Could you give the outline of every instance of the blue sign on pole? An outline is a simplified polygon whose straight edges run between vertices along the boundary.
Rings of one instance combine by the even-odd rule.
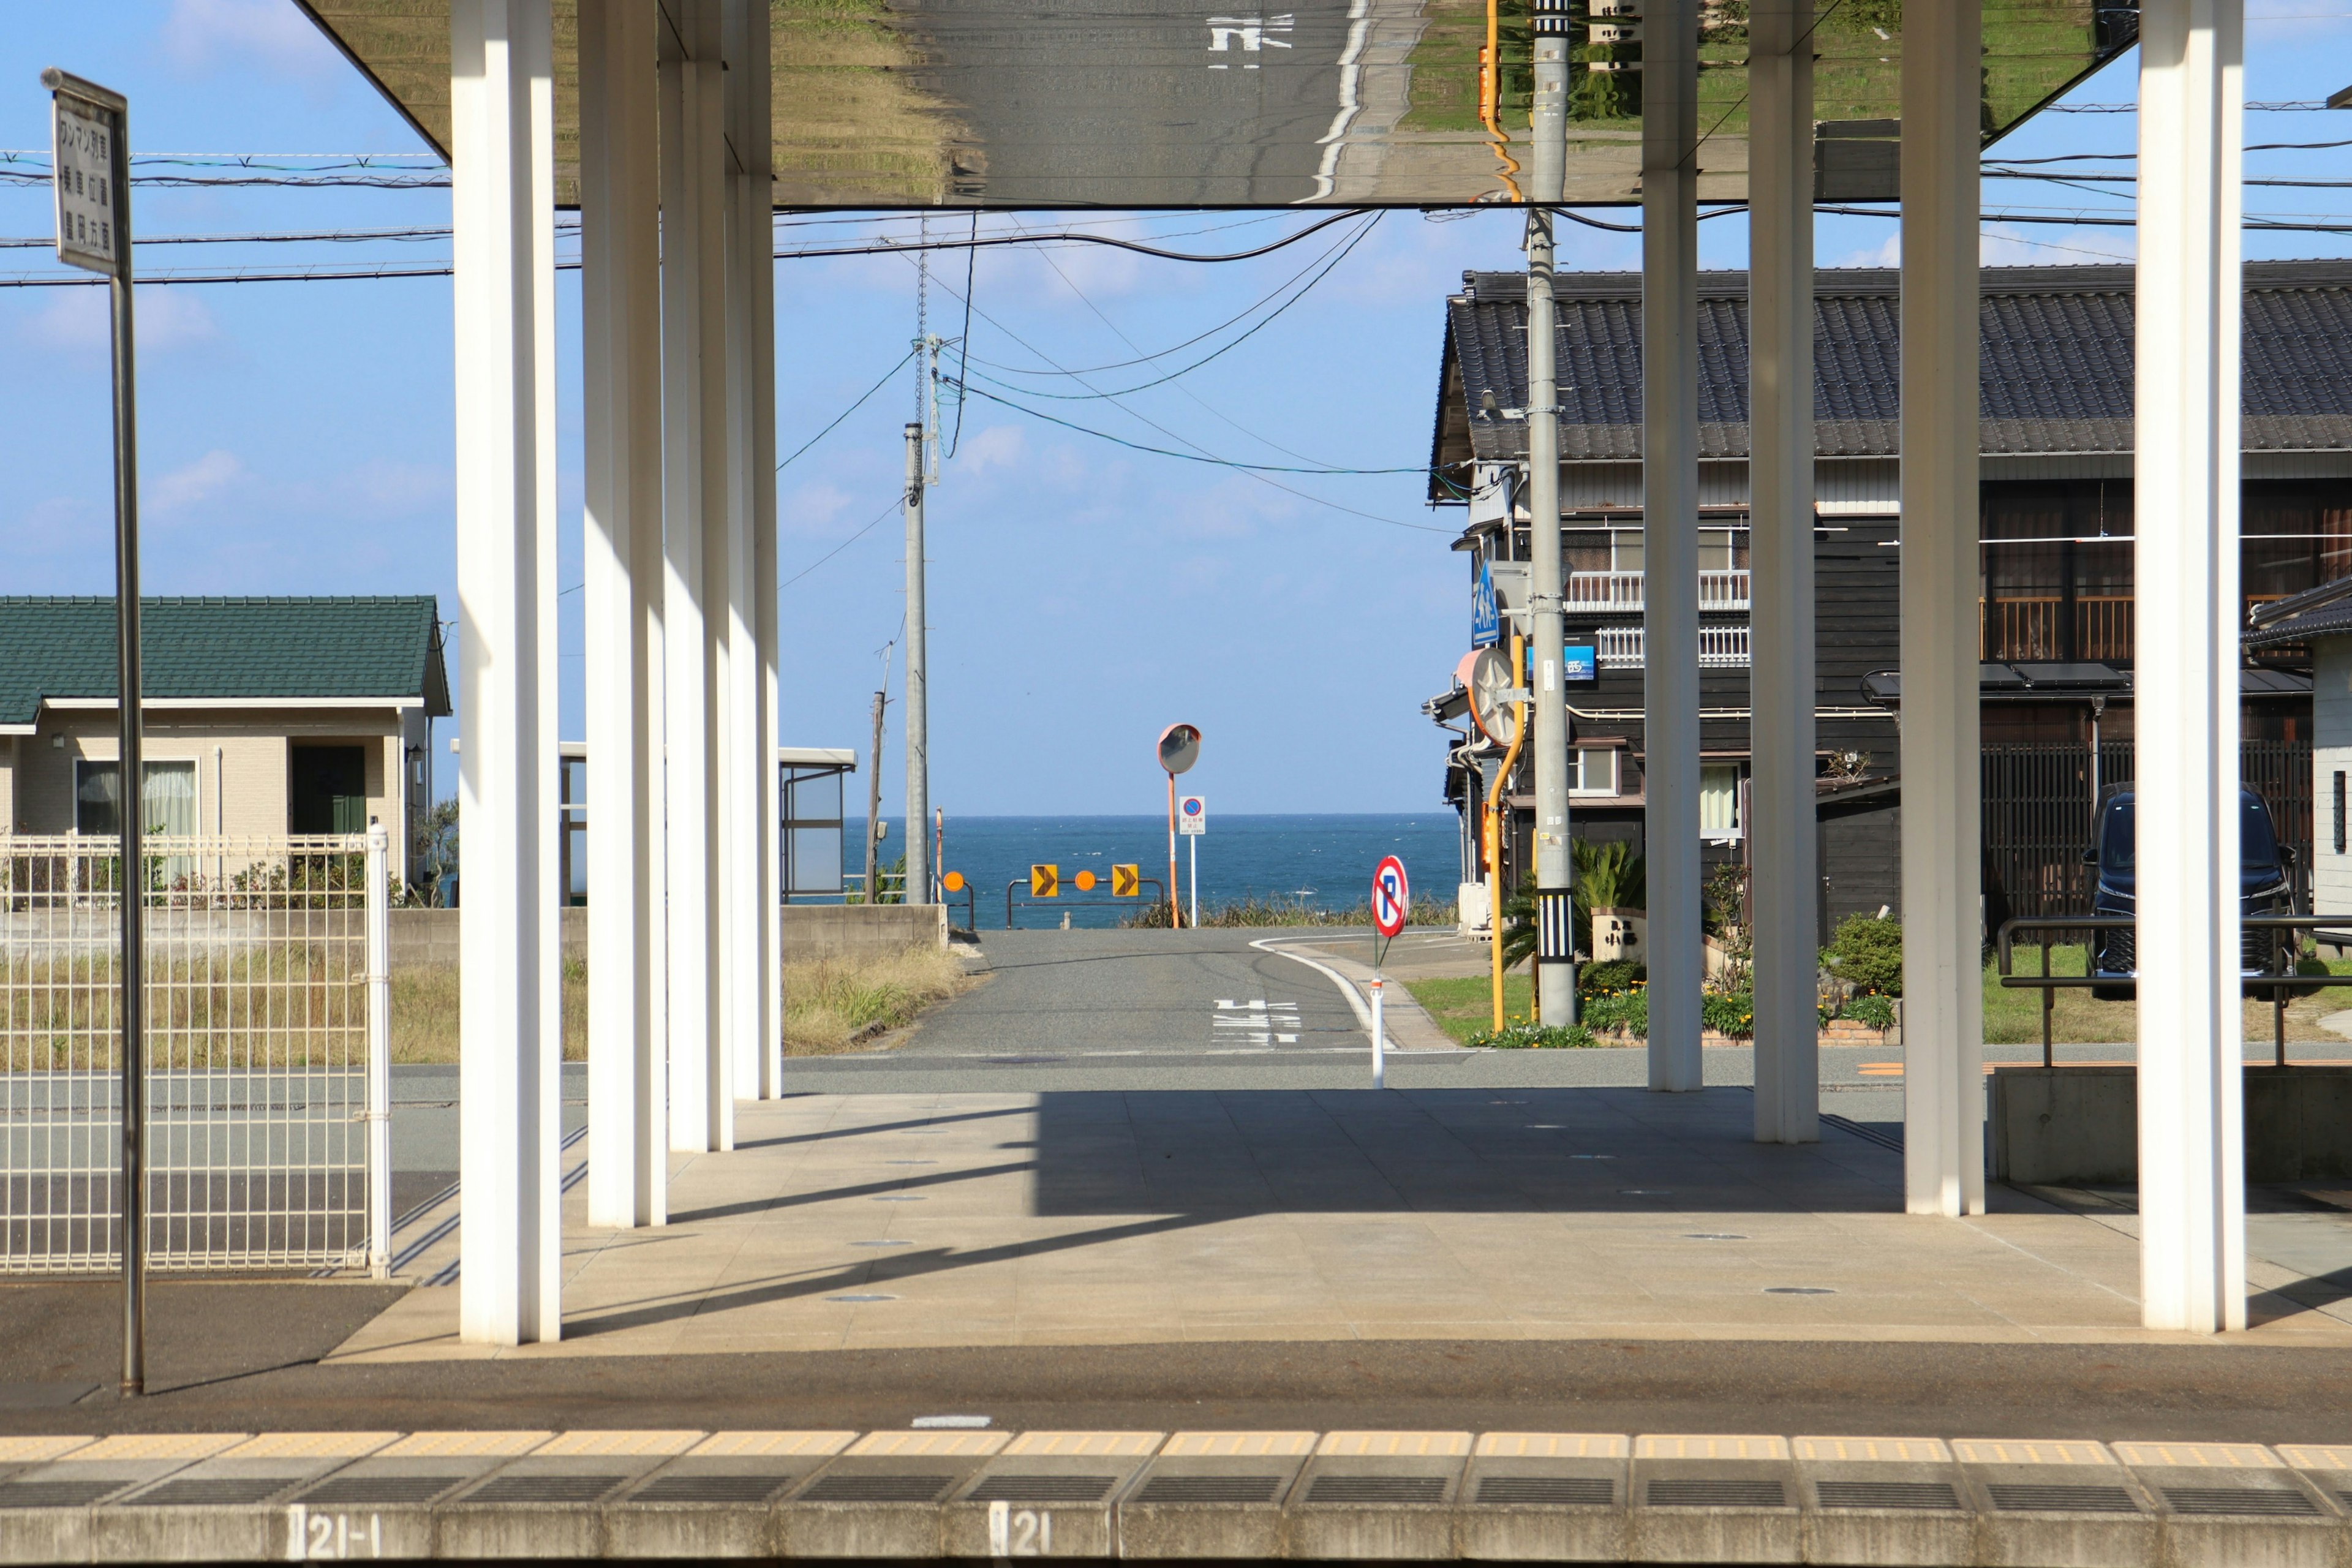
[[[1474,585],[1471,623],[1471,645],[1475,649],[1496,645],[1500,640],[1500,625],[1490,565],[1482,561],[1477,579]]]
[[[1564,680],[1588,682],[1597,680],[1597,651],[1595,646],[1570,644],[1563,647]]]

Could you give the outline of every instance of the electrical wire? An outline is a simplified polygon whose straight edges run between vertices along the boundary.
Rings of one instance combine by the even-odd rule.
[[[1427,475],[1426,467],[1360,468],[1319,468],[1256,464],[1241,460],[1149,446],[1085,426],[1030,407],[976,385],[962,390],[1017,411],[1074,431],[1145,453],[1207,465],[1262,473],[1326,476],[1369,476],[1400,474]]]
[[[894,496],[891,501],[871,520],[798,574],[779,583],[779,591],[791,586],[816,571],[870,531],[904,503],[904,496]]]
[[[964,293],[964,318],[962,330],[957,341],[959,390],[961,379],[968,370],[969,349],[973,287],[976,269],[976,249],[967,248],[967,282]],[[957,400],[954,424],[946,458],[952,459],[959,448],[965,405],[960,395]],[[979,211],[977,207],[972,210],[971,237],[976,239]]]
[[[886,385],[907,363],[916,357],[917,350],[911,349],[875,384],[800,447],[776,465],[776,471],[781,472],[783,468],[811,449],[861,407]]]

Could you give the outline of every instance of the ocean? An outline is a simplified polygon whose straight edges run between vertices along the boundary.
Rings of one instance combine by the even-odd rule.
[[[1372,871],[1385,855],[1402,858],[1417,897],[1451,901],[1459,875],[1458,829],[1454,813],[1442,810],[1407,815],[1213,815],[1198,843],[1201,908],[1252,900],[1297,903],[1311,909],[1339,911],[1367,902]],[[961,871],[977,890],[975,908],[980,929],[1003,929],[1006,883],[1015,879],[1013,921],[1024,929],[1056,925],[1064,910],[1079,928],[1113,926],[1140,900],[1110,899],[1110,868],[1117,863],[1138,863],[1145,879],[1167,878],[1167,826],[1165,816],[954,816],[947,818],[943,869]],[[1024,905],[1031,864],[1058,865],[1063,897]],[[862,817],[844,826],[845,868],[853,877],[862,871]],[[887,831],[879,858],[886,866],[904,852],[904,819],[885,816]],[[1185,899],[1191,899],[1191,840],[1178,838],[1178,864]],[[1072,881],[1080,870],[1093,870],[1099,881],[1093,893],[1078,893]],[[1146,883],[1145,900],[1157,892]]]

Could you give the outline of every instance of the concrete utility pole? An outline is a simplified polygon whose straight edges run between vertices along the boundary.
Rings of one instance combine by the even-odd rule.
[[[1560,201],[1564,184],[1567,47],[1565,13],[1539,9],[1536,17],[1533,195],[1527,230],[1528,406],[1525,409],[1528,446],[1533,668],[1534,707],[1535,859],[1538,925],[1536,984],[1539,1020],[1548,1027],[1573,1024],[1577,1009],[1571,911],[1572,867],[1567,768],[1569,733],[1564,686],[1563,584],[1559,497],[1559,434],[1551,213],[1545,205]]]
[[[912,421],[907,425],[906,541],[908,673],[906,682],[907,823],[905,902],[929,903],[929,837],[924,826],[929,819],[927,744],[927,676],[925,627],[924,498],[926,489],[924,426]]]

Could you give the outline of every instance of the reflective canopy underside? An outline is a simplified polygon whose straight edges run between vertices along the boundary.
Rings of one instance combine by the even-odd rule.
[[[1491,132],[1480,91],[1487,0],[1271,0],[1286,9],[1152,0],[769,0],[772,21],[775,205],[794,207],[1450,205],[1517,200],[1528,155],[1529,0],[1496,0],[1500,48]],[[1894,198],[1902,30],[1902,0],[1826,3],[1812,37],[1823,200]],[[1984,0],[1984,136],[1995,138],[2134,41],[2137,10],[2083,0]],[[1640,51],[1621,14],[1639,8],[1629,0],[1574,0],[1567,200],[1613,204],[1639,199]],[[448,135],[449,0],[308,0],[305,8],[445,156]],[[1699,196],[1709,203],[1746,199],[1745,0],[1701,0]],[[574,0],[554,0],[559,201],[576,202],[577,89]]]

